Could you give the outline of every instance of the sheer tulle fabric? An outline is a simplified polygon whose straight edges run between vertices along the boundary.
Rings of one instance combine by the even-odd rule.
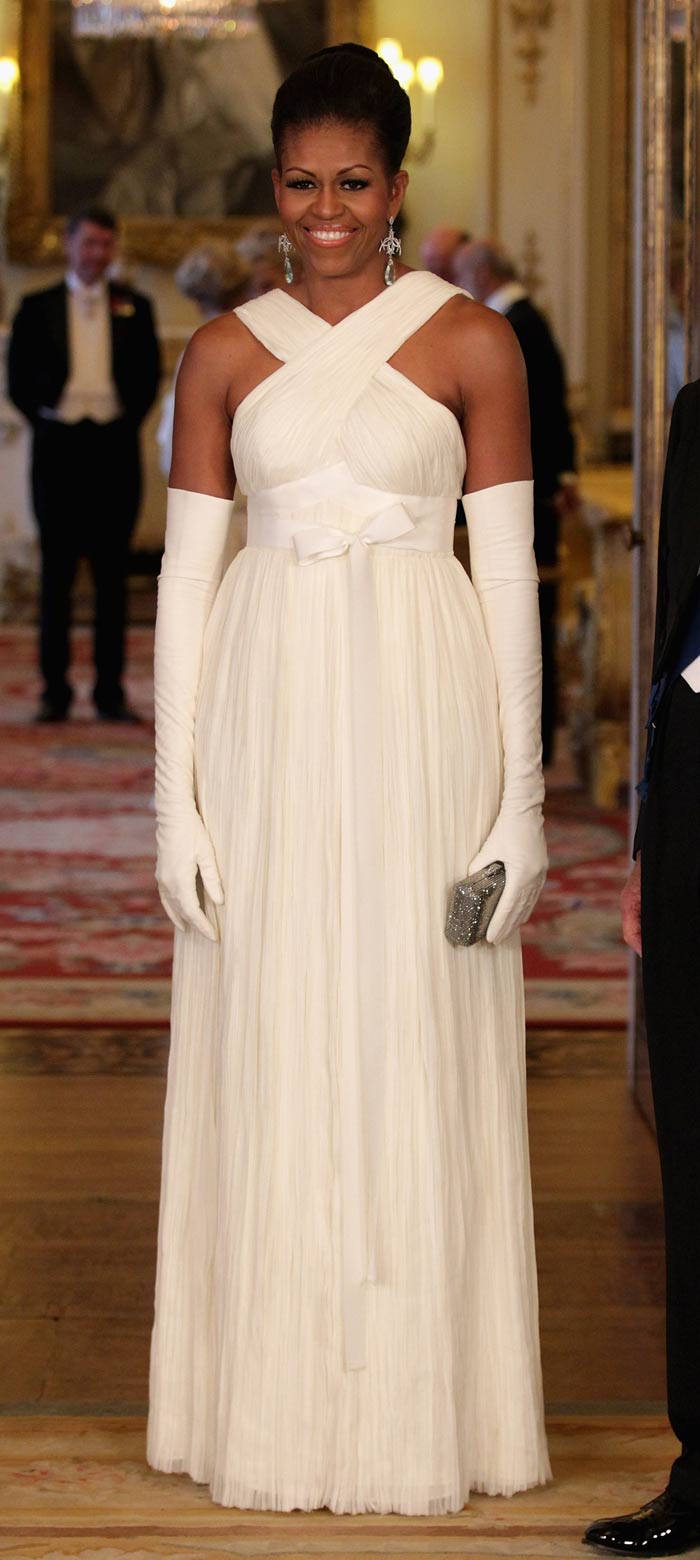
[[[443,936],[447,889],[466,869],[499,809],[501,757],[495,680],[477,598],[454,557],[378,548],[371,555],[378,616],[386,940],[385,1123],[378,1191],[378,1283],[368,1286],[366,1369],[344,1369],[339,1281],[341,1233],[338,1079],[342,724],[348,677],[343,558],[301,567],[285,549],[247,546],[229,567],[208,623],[195,737],[198,797],[226,889],[218,946],[190,933],[176,933],[148,1453],[152,1465],[209,1483],[214,1500],[237,1507],[435,1514],[460,1510],[472,1490],[508,1494],[546,1479],[525,1100],[523,987],[519,941],[455,951]],[[248,494],[345,459],[356,481],[415,494],[459,493],[465,460],[459,431],[448,415],[383,363],[453,290],[418,273],[333,330],[278,292],[239,312],[288,369],[306,356],[304,372],[276,376],[244,403],[233,427],[236,468]],[[355,395],[330,408],[319,379],[335,351],[338,375],[355,375]],[[353,527],[341,504],[327,523]]]

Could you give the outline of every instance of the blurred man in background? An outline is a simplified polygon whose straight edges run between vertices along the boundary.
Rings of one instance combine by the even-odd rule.
[[[470,241],[469,233],[457,226],[445,224],[438,226],[429,232],[421,244],[420,257],[422,267],[449,282],[456,282],[452,269],[453,262],[460,247]]]
[[[543,670],[542,717],[543,763],[552,761],[557,711],[556,650],[557,570],[558,560],[559,516],[561,508],[579,502],[575,476],[575,445],[567,407],[567,389],[562,357],[546,317],[532,301],[518,277],[514,263],[498,243],[482,240],[461,245],[452,260],[452,280],[475,298],[505,316],[515,332],[523,354],[527,373],[530,407],[535,517],[535,551],[540,579],[539,603],[542,634]]]
[[[126,286],[106,280],[117,249],[115,217],[100,208],[86,208],[69,219],[65,244],[68,271],[61,283],[23,298],[13,323],[8,352],[8,393],[33,428],[32,491],[41,544],[40,664],[44,682],[38,721],[63,721],[68,715],[74,692],[69,681],[71,596],[79,558],[88,558],[95,584],[94,701],[99,718],[130,722],[138,719],[125,700],[123,685],[128,550],[139,507],[141,481],[139,427],[156,397],[160,375],[159,351],[149,299]]]

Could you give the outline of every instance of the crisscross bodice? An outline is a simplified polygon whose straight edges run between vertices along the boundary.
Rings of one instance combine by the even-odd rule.
[[[282,365],[258,385],[239,406],[233,423],[232,448],[238,483],[247,495],[294,480],[344,460],[356,481],[372,487],[427,496],[460,495],[466,459],[459,425],[450,411],[389,365],[389,359],[438,309],[460,290],[426,272],[412,272],[333,327],[279,289],[236,309],[236,315]]]

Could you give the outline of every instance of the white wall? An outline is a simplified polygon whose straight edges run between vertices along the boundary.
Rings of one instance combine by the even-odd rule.
[[[405,207],[410,226],[406,236],[405,258],[414,265],[421,237],[432,227],[444,222],[455,223],[477,234],[490,229],[491,144],[492,0],[440,0],[432,7],[417,0],[374,0],[374,42],[385,36],[396,37],[402,43],[404,55],[415,62],[421,55],[438,55],[445,66],[445,79],[438,92],[436,104],[437,136],[435,151],[426,163],[407,162],[411,180]],[[420,89],[411,90],[418,136],[420,132]]]
[[[406,207],[410,225],[405,244],[406,259],[415,265],[421,236],[438,222],[456,222],[480,236],[492,233],[504,242],[533,285],[533,297],[547,310],[564,353],[575,406],[580,413],[593,454],[604,448],[608,390],[607,332],[610,237],[610,21],[608,0],[555,0],[547,27],[527,34],[514,26],[511,0],[440,0],[432,9],[417,0],[374,0],[374,37],[395,36],[413,61],[424,52],[442,57],[446,78],[437,95],[437,139],[434,153],[424,164],[408,163],[411,178]],[[532,99],[523,87],[521,47],[534,43],[541,51]],[[420,133],[420,93],[415,91],[417,129]]]
[[[524,65],[519,51],[529,39],[513,25],[512,9],[506,0],[499,0],[499,33],[496,117],[498,153],[497,227],[501,238],[528,276],[528,255],[537,279],[532,290],[536,301],[547,309],[566,356],[570,378],[576,386],[586,383],[587,276],[587,148],[589,15],[588,0],[560,0],[552,7],[550,27],[533,31],[532,40],[541,51],[531,94],[522,80]]]

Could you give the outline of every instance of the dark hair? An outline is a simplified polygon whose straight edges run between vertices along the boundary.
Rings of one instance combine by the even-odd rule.
[[[82,223],[91,223],[103,229],[114,232],[117,227],[117,220],[114,214],[106,208],[96,205],[86,205],[72,212],[68,217],[66,226],[67,232],[71,237]]]
[[[373,130],[389,173],[393,174],[401,167],[411,134],[411,110],[408,96],[384,60],[374,50],[349,42],[324,49],[308,57],[282,83],[275,97],[271,126],[275,154],[279,165],[284,137],[288,130],[335,121],[355,125],[366,125]]]

